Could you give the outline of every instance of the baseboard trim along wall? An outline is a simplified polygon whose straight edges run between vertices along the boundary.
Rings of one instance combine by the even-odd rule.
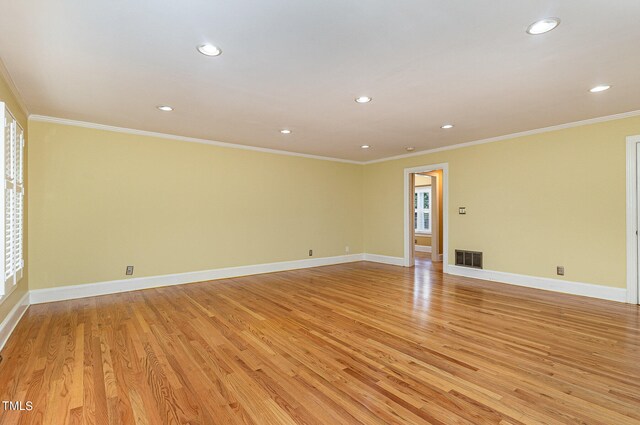
[[[362,261],[368,261],[397,266],[404,266],[404,258],[374,254],[352,254],[348,255],[234,267],[165,275],[144,277],[33,290],[30,291],[30,303],[35,304],[104,295],[151,288],[183,284],[275,272]],[[547,278],[449,265],[444,272],[449,274],[533,288],[620,302],[626,302],[626,289]],[[2,340],[2,328],[0,328],[0,343]]]
[[[191,272],[117,280],[94,283],[30,290],[30,304],[35,304],[97,296],[159,287],[192,283],[213,280],[275,272],[354,262],[364,260],[364,254],[354,254],[350,255],[307,259],[233,267]]]
[[[404,266],[404,258],[373,254],[353,254],[347,255],[234,267],[192,272],[118,280],[34,290],[27,292],[14,307],[0,325],[0,351],[31,303],[36,304],[112,294],[151,288],[184,284],[274,272],[300,269],[362,261],[368,261],[398,266]],[[626,303],[626,289],[546,278],[448,265],[444,273],[448,274],[564,293]]]
[[[9,337],[17,325],[29,306],[29,292],[26,292],[18,302],[12,309],[0,325],[0,350],[2,350]]]
[[[445,273],[472,278],[492,281],[520,286],[557,292],[568,294],[584,296],[619,302],[626,302],[626,289],[613,287],[554,279],[480,269],[476,269],[451,265],[446,268]]]
[[[432,248],[431,246],[415,245],[415,251],[420,252],[432,252]]]
[[[364,261],[367,261],[380,263],[399,266],[404,266],[404,259],[400,257],[396,257],[374,254],[364,254],[363,257]]]

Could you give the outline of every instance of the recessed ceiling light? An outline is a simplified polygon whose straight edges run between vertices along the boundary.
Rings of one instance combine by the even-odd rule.
[[[359,97],[358,97],[354,100],[358,103],[367,103],[371,102],[372,98],[367,96],[361,96]]]
[[[409,152],[411,152],[415,150],[415,147],[406,147],[405,150]]]
[[[162,111],[167,112],[173,111],[173,108],[171,106],[163,105],[159,105],[161,106],[157,106],[157,110],[158,109]]]
[[[608,85],[599,85],[594,87],[589,90],[590,92],[595,93],[605,91],[607,90],[612,86]]]
[[[207,43],[208,44],[203,44],[198,46],[197,49],[201,54],[208,56],[218,56],[222,53],[221,49],[211,44]]]
[[[291,130],[287,129],[283,129],[279,131],[281,132],[279,133],[286,134],[291,134]]]
[[[363,149],[367,149],[370,148],[370,145],[361,145],[362,150]]]
[[[538,35],[546,33],[552,30],[557,27],[560,23],[560,18],[546,18],[533,23],[527,28],[526,33],[533,35]]]
[[[444,124],[446,125],[442,125],[441,128],[444,129],[450,129],[454,127],[452,124]]]

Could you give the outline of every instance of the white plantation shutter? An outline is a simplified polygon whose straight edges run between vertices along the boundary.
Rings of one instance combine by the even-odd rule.
[[[22,129],[3,103],[0,103],[1,121],[4,125],[3,138],[2,159],[4,179],[4,189],[2,193],[2,201],[4,214],[2,214],[3,241],[1,245],[2,251],[2,274],[4,278],[4,285],[0,285],[0,295],[8,294],[22,277],[24,265],[23,256],[24,192],[24,172],[23,167],[24,145],[24,134]]]
[[[12,254],[13,248],[13,235],[15,204],[15,181],[14,177],[15,167],[15,142],[16,124],[14,120],[6,120],[7,131],[4,133],[9,135],[9,139],[5,139],[4,149],[5,199],[5,219],[4,234],[5,238],[4,249],[4,270],[5,282],[14,275]]]
[[[24,175],[24,159],[23,155],[24,151],[24,133],[21,127],[17,126],[15,173],[15,183],[16,181],[14,218],[13,237],[14,242],[13,249],[13,260],[16,279],[16,283],[22,276],[24,264],[23,255],[23,238],[24,208],[24,183],[23,179]]]
[[[4,270],[5,282],[8,282],[12,277],[14,273],[13,250],[13,228],[15,205],[15,193],[13,189],[5,189],[5,229],[4,233],[5,237],[4,262]],[[5,186],[7,185],[7,181],[5,179]]]

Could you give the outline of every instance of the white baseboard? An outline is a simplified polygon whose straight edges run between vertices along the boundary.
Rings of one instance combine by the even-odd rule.
[[[364,254],[353,254],[340,256],[308,259],[244,266],[224,268],[200,271],[127,279],[40,289],[30,290],[30,304],[35,304],[97,296],[158,287],[192,283],[220,279],[290,270],[353,262],[363,260]]]
[[[30,291],[30,303],[35,304],[111,294],[158,287],[267,273],[353,262],[361,260],[399,266],[404,266],[404,258],[373,254],[352,254],[348,255],[243,266],[174,274],[127,279],[33,290]],[[448,265],[444,273],[511,284],[521,286],[623,302],[626,302],[626,289],[546,278]],[[1,343],[5,324],[0,325],[0,341]],[[23,305],[20,315],[27,309]],[[13,314],[9,314],[5,322],[9,319]],[[19,303],[14,310],[20,307]]]
[[[432,248],[431,246],[415,245],[415,251],[420,252],[432,252]]]
[[[476,269],[452,265],[448,265],[445,272],[449,274],[504,283],[520,286],[577,295],[603,299],[613,301],[626,302],[626,289],[610,287],[599,285],[568,281],[550,278],[546,278],[524,275],[503,272],[480,269]]]
[[[0,325],[0,351],[3,347],[30,304],[35,304],[111,294],[158,287],[175,285],[258,274],[362,261],[368,261],[399,266],[404,266],[404,258],[373,254],[353,254],[340,256],[308,259],[200,271],[102,282],[32,290],[22,296]],[[622,288],[614,288],[590,284],[486,270],[468,268],[450,265],[445,265],[445,273],[473,278],[493,281],[527,287],[622,302],[626,302],[626,290]]]
[[[26,292],[18,302],[12,309],[0,325],[0,350],[2,350],[9,337],[26,311],[29,306],[29,292]]]
[[[404,259],[400,257],[396,257],[374,254],[364,254],[364,261],[368,261],[386,264],[400,266],[404,266]]]

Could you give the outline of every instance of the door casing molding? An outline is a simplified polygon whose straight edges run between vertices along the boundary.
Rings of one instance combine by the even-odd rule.
[[[409,267],[413,266],[412,255],[414,242],[410,225],[412,223],[413,211],[410,211],[410,207],[413,197],[409,197],[411,183],[410,178],[411,174],[430,172],[438,170],[442,170],[442,185],[443,223],[442,227],[443,237],[443,250],[442,254],[443,262],[443,272],[448,274],[448,198],[448,163],[440,163],[408,168],[404,168],[404,258],[404,266]]]
[[[640,135],[626,137],[626,246],[627,280],[627,302],[633,304],[639,304],[638,255],[639,249],[638,245],[639,239],[637,234],[638,228],[638,156],[638,150],[640,142]]]

